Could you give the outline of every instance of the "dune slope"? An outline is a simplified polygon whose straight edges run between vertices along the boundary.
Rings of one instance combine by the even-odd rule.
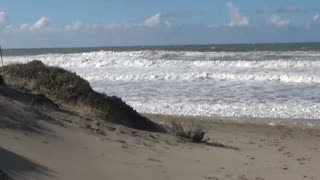
[[[162,127],[142,116],[124,102],[119,98],[115,96],[108,96],[108,95],[96,92],[90,87],[89,83],[75,74],[61,68],[45,66],[41,61],[33,61],[26,64],[14,64],[3,67],[1,70],[4,74],[6,83],[12,86],[25,89],[35,93],[44,95],[54,101],[71,107],[80,111],[92,112],[92,113],[97,115],[108,121],[124,125],[130,127],[143,130],[152,131],[165,131]]]

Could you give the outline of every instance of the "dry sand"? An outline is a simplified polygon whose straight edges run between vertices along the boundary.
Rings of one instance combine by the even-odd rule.
[[[192,143],[169,135],[134,130],[111,124],[104,124],[87,115],[71,112],[31,107],[28,103],[15,100],[0,95],[0,169],[8,173],[14,179],[56,179],[77,180],[98,179],[123,180],[127,179],[134,180],[161,180],[165,179],[184,180],[199,180],[203,179],[216,180],[232,179],[247,180],[300,180],[307,179],[311,180],[320,179],[320,129],[318,125],[312,127],[303,125],[279,125],[271,126],[261,123],[257,123],[205,120],[199,118],[152,115],[146,115],[154,121],[163,121],[178,120],[187,123],[191,120],[199,120],[206,128],[211,141],[240,148],[236,150]]]

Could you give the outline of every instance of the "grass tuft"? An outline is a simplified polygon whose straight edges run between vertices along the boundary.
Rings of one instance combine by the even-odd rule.
[[[173,121],[169,124],[171,125],[167,125],[167,129],[169,129],[169,133],[170,131],[173,135],[187,139],[189,139],[193,142],[200,143],[206,141],[204,138],[206,134],[206,132],[203,126],[202,126],[198,123],[193,122],[187,127],[186,127],[182,124],[184,123]]]

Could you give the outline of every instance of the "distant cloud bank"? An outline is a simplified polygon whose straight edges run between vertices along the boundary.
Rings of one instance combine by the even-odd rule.
[[[20,30],[27,30],[31,31],[36,30],[42,30],[49,27],[51,23],[50,24],[50,19],[48,17],[44,16],[43,16],[32,25],[28,24],[23,24],[20,26]]]
[[[270,24],[280,27],[282,27],[286,26],[290,24],[290,20],[280,18],[278,15],[274,14],[272,15],[267,19]]]
[[[115,24],[86,22],[80,19],[64,24],[56,25],[51,17],[44,15],[33,21],[19,24],[15,24],[14,19],[10,19],[10,14],[4,10],[0,9],[0,41],[10,47],[33,47],[82,46],[126,45],[143,45],[166,44],[198,44],[221,43],[239,43],[262,42],[304,41],[320,41],[318,34],[320,30],[320,12],[315,9],[309,10],[298,8],[294,6],[287,6],[269,11],[257,11],[254,17],[250,12],[241,10],[234,2],[229,1],[224,4],[227,10],[224,21],[216,24],[194,23],[188,24],[188,20],[198,16],[197,11],[165,12],[155,12],[138,19],[133,23],[123,23]],[[294,18],[287,13],[302,13],[309,12],[304,24],[297,26]],[[257,21],[257,15],[260,21]]]

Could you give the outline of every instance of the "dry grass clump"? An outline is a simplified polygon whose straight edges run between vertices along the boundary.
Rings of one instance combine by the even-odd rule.
[[[173,135],[184,138],[189,139],[193,142],[199,143],[202,142],[206,141],[204,138],[206,134],[205,128],[198,123],[193,122],[186,127],[183,124],[183,123],[175,121],[172,121],[168,126],[167,124],[167,129],[169,129],[169,133],[170,131]]]
[[[170,123],[165,125],[165,127],[169,130],[167,131],[173,134],[173,135],[187,139],[188,139],[192,142],[197,143],[201,143],[210,146],[222,148],[230,149],[234,150],[239,151],[240,149],[236,147],[222,144],[223,143],[213,142],[209,142],[210,140],[207,136],[206,138],[207,131],[206,131],[204,126],[203,126],[199,123],[193,121],[189,124],[188,122],[188,125],[184,125],[183,123],[175,121],[171,121]]]

